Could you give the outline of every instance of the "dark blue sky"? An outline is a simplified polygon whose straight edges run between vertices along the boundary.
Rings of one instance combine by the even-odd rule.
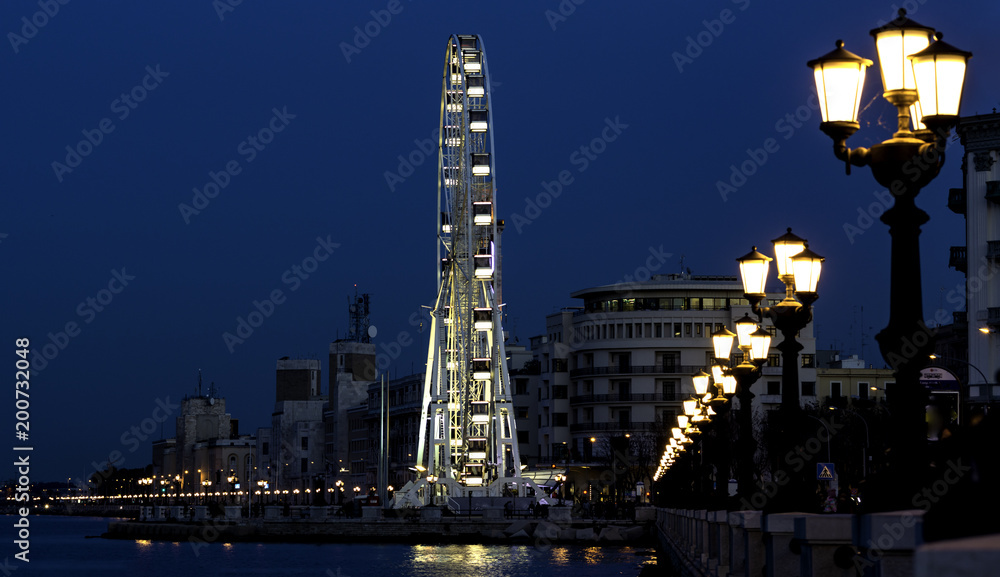
[[[895,14],[896,5],[865,2],[581,2],[434,3],[428,2],[244,2],[219,16],[212,2],[70,2],[44,18],[37,1],[7,0],[0,8],[6,42],[0,49],[3,91],[0,246],[3,345],[13,360],[15,338],[27,335],[36,351],[54,339],[64,346],[30,382],[33,479],[82,477],[117,450],[127,468],[148,464],[152,421],[165,414],[158,406],[195,392],[198,369],[216,384],[245,432],[270,423],[276,358],[291,355],[326,358],[329,342],[347,330],[347,297],[357,288],[371,295],[380,352],[401,336],[405,345],[389,367],[390,375],[422,370],[427,338],[410,321],[435,292],[436,151],[401,182],[386,181],[438,126],[444,47],[450,33],[479,33],[485,40],[492,79],[499,215],[509,223],[503,240],[504,294],[512,331],[522,342],[543,331],[545,314],[574,303],[570,291],[623,279],[645,266],[651,251],[671,254],[653,273],[690,269],[696,274],[737,274],[735,258],[792,228],[827,259],[815,314],[820,344],[860,353],[862,324],[868,334],[864,357],[881,365],[872,337],[887,321],[889,236],[883,223],[860,220],[858,211],[883,208],[868,168],[847,177],[809,104],[813,80],[805,62],[828,52],[841,37],[850,51],[876,59],[869,30]],[[950,43],[973,52],[962,112],[988,113],[1000,100],[994,55],[1000,54],[996,2],[912,2],[911,18],[946,32]],[[947,189],[962,184],[957,149],[936,181],[917,202],[932,215],[922,237],[926,315],[956,309],[946,298],[963,278],[947,268],[948,246],[964,244],[964,219],[946,210]],[[849,144],[864,147],[889,137],[895,111],[883,101],[877,69],[869,74],[860,131]],[[228,347],[222,338],[278,288],[284,298],[245,342]],[[717,187],[770,139],[772,153],[725,199]],[[574,179],[538,214],[526,205],[566,170]],[[581,150],[617,121],[619,135],[584,165]],[[227,185],[206,204],[192,204],[213,174]],[[307,276],[291,277],[308,256],[330,254]],[[265,143],[248,141],[268,127],[281,130]],[[354,28],[379,32],[365,43]],[[4,421],[13,429],[13,398]],[[184,217],[180,204],[201,207]],[[173,413],[163,431],[173,435]],[[64,337],[68,322],[79,332]]]

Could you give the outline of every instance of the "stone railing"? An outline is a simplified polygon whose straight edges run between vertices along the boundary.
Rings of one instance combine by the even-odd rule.
[[[969,553],[969,547],[983,545],[974,543],[949,547],[942,543],[923,546],[923,511],[915,510],[863,515],[788,513],[766,515],[758,511],[719,511],[668,509],[657,509],[657,528],[658,538],[676,574],[686,577],[766,576],[771,577],[797,576],[806,577],[852,577],[856,575],[906,576],[919,575],[935,576],[953,574],[936,570],[922,573],[918,571],[936,561],[938,568],[957,565],[956,559]],[[1000,536],[994,536],[992,542],[982,546],[989,551],[992,565],[982,565],[980,570],[965,574],[988,575],[1000,562]]]

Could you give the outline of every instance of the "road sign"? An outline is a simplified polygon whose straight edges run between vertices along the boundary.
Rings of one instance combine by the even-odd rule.
[[[833,480],[835,476],[835,465],[832,463],[817,463],[817,480]]]

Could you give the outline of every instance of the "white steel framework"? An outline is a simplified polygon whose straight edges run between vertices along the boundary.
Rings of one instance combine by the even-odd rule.
[[[496,496],[514,482],[520,490],[520,462],[501,322],[500,234],[503,223],[496,218],[497,176],[493,143],[493,123],[488,66],[482,39],[474,35],[454,35],[447,42],[442,89],[439,144],[437,241],[438,293],[432,316],[416,467],[422,476],[435,476],[440,492],[454,497],[469,495]]]

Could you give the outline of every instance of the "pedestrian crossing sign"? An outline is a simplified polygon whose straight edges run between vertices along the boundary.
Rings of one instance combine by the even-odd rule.
[[[833,463],[817,463],[817,480],[833,480],[835,476],[835,467]]]

